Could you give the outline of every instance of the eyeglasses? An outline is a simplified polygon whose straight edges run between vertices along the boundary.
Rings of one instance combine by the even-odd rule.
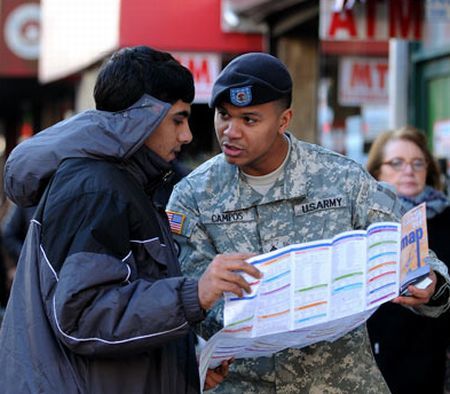
[[[419,172],[424,171],[427,167],[427,163],[425,160],[421,159],[417,159],[410,161],[410,162],[400,158],[395,158],[391,160],[386,162],[383,162],[382,165],[388,165],[395,171],[401,171],[405,170],[406,166],[409,164],[414,172]]]

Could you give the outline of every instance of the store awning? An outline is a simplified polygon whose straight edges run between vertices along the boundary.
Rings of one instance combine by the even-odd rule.
[[[234,53],[262,50],[262,38],[261,34],[226,33],[221,30],[221,0],[64,0],[42,0],[43,28],[41,57],[39,67],[39,77],[42,82],[48,82],[77,72],[103,58],[111,52],[121,47],[140,45],[146,45],[171,52]]]
[[[283,12],[291,7],[307,1],[308,0],[279,0],[275,1],[269,0],[223,0],[228,2],[233,10],[239,15],[246,17],[250,17],[254,20],[260,22],[264,20],[269,16],[279,12]]]
[[[251,21],[256,24],[261,25],[267,23],[270,27],[270,34],[272,37],[278,37],[288,33],[300,26],[309,23],[317,18],[319,14],[319,2],[316,0],[279,0],[275,1],[269,0],[222,0],[229,10],[242,20],[241,24],[247,23]]]

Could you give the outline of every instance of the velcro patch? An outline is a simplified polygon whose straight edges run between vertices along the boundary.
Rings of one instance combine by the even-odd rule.
[[[403,207],[400,200],[397,197],[393,186],[384,182],[378,182],[376,191],[373,198],[374,204],[374,208],[379,210],[383,212],[392,213],[399,217],[403,216],[406,211]]]
[[[170,228],[172,233],[177,234],[181,234],[186,217],[187,216],[183,214],[178,212],[170,211],[166,211],[167,216],[169,221]]]
[[[341,196],[337,196],[335,197],[326,198],[322,199],[319,199],[294,206],[294,211],[296,216],[305,214],[326,209],[330,209],[341,208],[346,207],[346,201],[345,197]]]
[[[232,223],[243,222],[254,221],[256,217],[254,210],[250,209],[250,210],[246,209],[248,210],[228,211],[224,212],[220,211],[210,212],[205,213],[202,218],[202,222],[205,224],[227,224]]]
[[[247,87],[242,87],[234,88],[230,89],[230,100],[233,105],[243,107],[241,106],[246,106],[250,104],[252,100],[252,93],[251,86],[245,86]]]

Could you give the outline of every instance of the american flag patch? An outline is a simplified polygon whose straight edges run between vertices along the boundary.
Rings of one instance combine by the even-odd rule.
[[[184,214],[172,211],[166,211],[167,216],[169,221],[171,232],[177,234],[181,234],[182,232],[183,226],[186,216]]]

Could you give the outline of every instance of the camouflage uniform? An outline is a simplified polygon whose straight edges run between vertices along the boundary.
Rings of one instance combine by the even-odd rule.
[[[228,164],[222,154],[213,158],[202,165],[176,186],[168,205],[168,210],[183,214],[183,224],[177,229],[176,240],[181,248],[180,259],[184,273],[198,278],[216,254],[231,252],[252,252],[260,254],[293,243],[299,243],[330,237],[342,231],[353,229],[365,229],[371,223],[381,221],[398,221],[400,210],[399,202],[393,193],[373,180],[360,166],[349,159],[314,145],[299,141],[289,135],[292,142],[292,149],[284,170],[270,190],[263,197],[249,186],[236,166]],[[268,358],[238,360],[232,365],[228,378],[212,392],[217,393],[377,393],[389,392],[372,356],[366,329],[363,325],[332,343],[323,342],[301,349],[288,349]],[[222,327],[223,304],[219,303],[209,314],[200,329],[200,334],[207,338]],[[447,275],[445,266],[437,259],[432,259],[433,269]],[[427,314],[439,314],[444,307],[427,307]]]

